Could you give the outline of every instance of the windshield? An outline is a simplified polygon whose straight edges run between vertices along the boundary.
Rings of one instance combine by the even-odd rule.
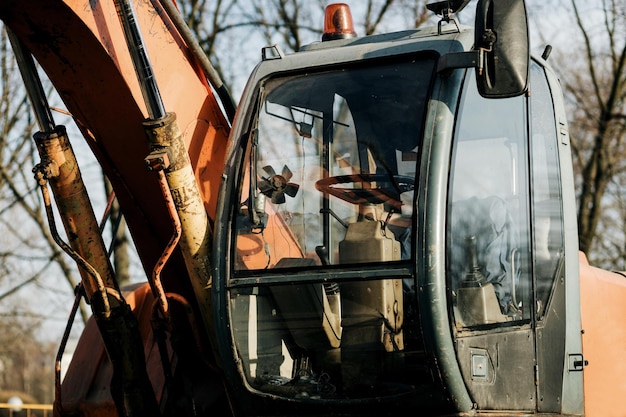
[[[417,372],[403,372],[405,353],[419,347],[410,336],[408,311],[418,309],[404,305],[414,301],[414,276],[411,268],[413,224],[414,186],[426,111],[435,60],[412,57],[399,61],[388,60],[366,66],[337,68],[327,71],[270,79],[262,86],[258,114],[250,131],[234,232],[233,277],[231,281],[231,319],[237,348],[248,382],[256,389],[290,397],[305,395],[315,398],[369,397],[374,386],[380,396],[414,389]],[[392,265],[405,265],[403,274],[396,273]]]
[[[255,143],[249,154],[249,178],[253,179],[242,191],[242,205],[237,246],[240,250],[235,269],[261,269],[288,266],[279,261],[284,258],[306,258],[315,265],[396,260],[410,255],[410,242],[406,239],[411,220],[414,181],[426,101],[432,73],[432,61],[414,61],[340,70],[271,80],[266,84],[257,126],[254,131]],[[364,218],[383,221],[382,237],[397,241],[401,248],[386,254],[339,250],[339,243],[345,240],[349,225]]]

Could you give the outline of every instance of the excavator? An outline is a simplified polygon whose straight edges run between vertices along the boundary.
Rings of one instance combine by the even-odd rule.
[[[356,33],[348,4],[336,3],[326,6],[321,39],[287,55],[276,45],[264,47],[237,106],[171,0],[1,0],[0,11],[41,131],[33,135],[41,161],[33,169],[55,240],[76,263],[81,277],[68,327],[82,299],[93,311],[66,370],[56,361],[54,416],[431,416],[546,416],[625,417],[626,361],[626,274],[592,267],[578,247],[574,178],[566,113],[557,75],[548,64],[549,46],[540,57],[530,54],[526,4],[521,0],[477,0],[473,27],[460,24],[456,16],[470,0],[446,0],[427,4],[436,25],[362,37]],[[52,83],[113,188],[134,243],[146,277],[143,283],[119,286],[65,126],[55,124],[39,78],[42,71]],[[59,359],[67,343],[67,332],[60,344]],[[59,232],[54,220],[58,215],[65,233]]]

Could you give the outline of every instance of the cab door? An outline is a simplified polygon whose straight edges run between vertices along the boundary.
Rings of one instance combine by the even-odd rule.
[[[536,102],[527,95],[509,98],[489,99],[481,97],[475,87],[473,71],[468,71],[458,112],[451,157],[446,225],[446,275],[453,334],[460,370],[471,398],[479,410],[544,410],[545,394],[558,399],[562,380],[551,380],[553,388],[538,395],[538,369],[548,369],[537,361],[555,359],[559,371],[550,368],[550,375],[562,374],[562,362],[558,360],[563,351],[560,347],[546,344],[544,339],[538,340],[537,326],[544,319],[553,295],[553,283],[558,273],[562,251],[562,219],[560,206],[555,129],[551,100]],[[533,64],[531,87],[547,88],[547,84],[536,80],[541,68]],[[552,320],[556,332],[562,325]]]

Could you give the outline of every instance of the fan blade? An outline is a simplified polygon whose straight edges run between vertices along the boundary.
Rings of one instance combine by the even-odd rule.
[[[272,193],[271,200],[272,203],[277,204],[282,204],[286,202],[286,200],[283,192],[275,191],[276,192]]]
[[[257,183],[257,185],[260,191],[264,194],[268,196],[271,196],[271,194],[274,190],[274,188],[268,180],[262,180]]]
[[[292,178],[293,174],[286,164],[285,164],[280,175],[276,173],[272,166],[267,165],[262,168],[263,170],[268,176],[267,178],[263,177],[258,181],[257,186],[261,193],[271,198],[271,202],[275,204],[282,204],[286,202],[285,193],[291,197],[295,196],[299,189],[299,185],[297,184],[288,182],[290,178]]]
[[[285,164],[282,169],[282,171],[281,175],[285,178],[287,182],[292,178],[293,174],[286,164]]]
[[[285,194],[289,195],[291,197],[295,197],[299,189],[299,185],[294,183],[288,183],[283,190]]]
[[[268,165],[266,166],[264,166],[263,169],[268,175],[270,177],[275,176],[276,174],[276,173],[272,166]]]

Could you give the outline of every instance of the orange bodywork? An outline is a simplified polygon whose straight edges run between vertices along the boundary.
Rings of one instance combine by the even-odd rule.
[[[288,227],[284,218],[280,213],[274,213],[270,208],[268,211],[268,223],[265,228],[263,234],[256,233],[240,234],[237,240],[237,253],[239,257],[240,266],[244,269],[257,269],[272,268],[281,258],[304,258],[305,255],[291,229]],[[266,246],[272,248],[272,253],[266,252]]]
[[[148,115],[123,33],[114,2],[78,0],[31,0],[26,8],[22,0],[8,0],[0,3],[0,17],[33,55],[53,83],[112,184],[135,242],[148,276],[172,234],[172,226],[163,199],[156,174],[147,171],[144,162],[149,150],[142,123]],[[197,62],[159,4],[148,1],[134,3],[136,17],[166,111],[175,113],[182,133],[209,217],[213,220],[230,127]]]
[[[174,232],[174,227],[156,173],[148,171],[144,160],[150,151],[143,122],[149,117],[128,49],[114,1],[82,0],[29,0],[27,8],[24,0],[3,0],[0,4],[0,18],[38,62],[54,85],[113,187],[147,277],[151,275]],[[159,2],[133,1],[136,18],[166,112],[174,113],[189,155],[200,193],[210,222],[214,220],[219,186],[224,165],[230,126],[201,68]],[[61,404],[56,404],[69,413],[80,411],[86,415],[117,415],[109,390],[112,370],[96,326],[91,322],[85,329],[63,384]],[[145,285],[127,299],[139,319],[149,375],[158,401],[163,385],[163,371],[150,326],[152,295]],[[165,291],[191,302],[195,299],[183,256],[178,248],[169,259],[160,276]],[[69,133],[69,141],[82,140],[76,135]]]
[[[626,363],[624,359],[626,352],[626,276],[590,266],[584,254],[580,253],[581,311],[583,332],[583,355],[588,364],[584,369],[585,417],[623,417],[622,407],[616,407],[617,402],[623,403],[626,392]]]

